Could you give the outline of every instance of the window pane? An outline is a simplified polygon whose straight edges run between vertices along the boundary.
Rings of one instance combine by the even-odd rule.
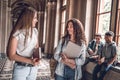
[[[117,26],[116,30],[117,36],[116,35],[117,40],[116,40],[118,44],[116,45],[118,45],[117,49],[118,53],[118,61],[120,61],[120,0],[119,1],[118,7],[118,11],[117,15],[118,13],[117,18],[117,25],[115,26]]]
[[[65,22],[66,10],[65,10],[63,11],[62,12],[62,22]]]
[[[65,36],[64,35],[65,28],[65,24],[63,22],[61,25],[61,37]]]
[[[62,14],[61,25],[61,38],[64,34],[65,28],[65,22],[66,10],[64,10],[63,12],[62,10]]]
[[[117,52],[118,56],[118,61],[120,61],[120,46],[119,44],[117,48],[118,54]]]
[[[68,0],[63,0],[63,6],[66,5],[67,1]]]
[[[118,31],[117,29],[118,32],[118,36],[119,34],[118,39],[118,59],[120,62],[120,10],[118,10],[118,15],[117,19],[118,17],[117,21],[118,19],[117,23]],[[120,0],[119,0],[119,1],[120,1]]]
[[[106,13],[108,14],[103,14],[99,16],[99,23],[98,32],[103,34],[103,36],[105,32],[108,31],[109,31],[110,19],[110,13]]]
[[[120,0],[119,1],[119,10],[120,8]]]
[[[105,12],[111,11],[111,6],[112,0],[100,0],[100,13]]]

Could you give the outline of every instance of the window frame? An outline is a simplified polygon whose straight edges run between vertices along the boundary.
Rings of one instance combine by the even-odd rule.
[[[117,5],[117,9],[116,20],[116,28],[115,41],[117,45],[117,47],[120,47],[120,0],[117,1],[119,2],[115,5]],[[120,59],[119,61],[120,57],[120,53],[118,57],[118,59],[119,57],[117,66],[119,66],[120,68]]]
[[[59,38],[60,38],[65,34],[63,33],[62,35],[62,32],[65,32],[61,30],[64,28],[62,28],[62,24],[64,24],[65,24],[66,16],[65,14],[65,18],[64,23],[63,22],[62,17],[63,15],[61,14],[65,11],[66,11],[67,0],[66,0],[66,4],[63,3],[63,0],[61,0],[60,9],[60,26],[59,30],[60,32]]]
[[[120,37],[120,26],[119,28],[120,24],[120,15],[119,17],[120,13],[120,6],[119,8],[120,3],[120,2],[119,2],[117,10],[117,18],[116,25],[117,23],[116,28],[116,38],[115,39],[118,46],[119,40],[118,38]],[[119,1],[120,1],[120,0],[119,0]]]
[[[100,21],[99,20],[100,20],[100,16],[105,14],[110,13],[111,16],[111,10],[110,11],[100,12],[100,8],[101,6],[100,5],[101,5],[101,0],[98,0],[97,14],[96,14],[96,31],[95,32],[98,33],[99,31],[98,30],[99,30],[99,23]],[[111,0],[111,8],[112,8],[112,0]],[[109,29],[111,28],[109,27]],[[109,23],[110,26],[110,23]],[[110,16],[110,17],[112,17]]]

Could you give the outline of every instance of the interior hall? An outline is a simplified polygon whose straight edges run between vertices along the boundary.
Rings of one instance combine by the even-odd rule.
[[[105,40],[106,32],[111,31],[114,33],[113,40],[116,44],[117,54],[117,60],[115,61],[115,65],[113,65],[104,77],[104,80],[120,80],[120,0],[0,0],[0,80],[12,80],[13,70],[15,61],[10,60],[7,55],[7,47],[10,35],[12,30],[17,29],[13,26],[15,26],[20,14],[25,7],[30,7],[36,10],[37,12],[37,22],[36,26],[35,26],[38,31],[38,42],[39,50],[40,62],[38,66],[38,69],[37,76],[36,80],[55,80],[55,75],[54,77],[57,62],[54,58],[55,51],[61,38],[66,34],[65,32],[68,20],[72,19],[76,19],[80,21],[82,23],[84,30],[86,38],[86,47],[88,46],[90,41],[94,39],[95,39],[95,35],[100,33],[101,35],[101,41],[105,44]],[[83,66],[82,67],[82,76],[81,80],[93,80],[92,77],[94,68],[97,64],[96,62],[90,61],[90,62]],[[99,75],[100,74],[96,75],[99,76]],[[78,79],[73,79],[76,80]]]

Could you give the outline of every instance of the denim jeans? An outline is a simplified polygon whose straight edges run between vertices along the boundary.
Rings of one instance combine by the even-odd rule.
[[[56,74],[55,75],[55,80],[65,80],[64,77],[60,76]]]
[[[74,77],[70,77],[68,78],[60,76],[56,74],[55,75],[55,80],[74,80]]]
[[[71,69],[69,66],[65,66],[64,69],[64,74],[65,80],[74,80],[75,74],[75,69]]]
[[[103,79],[105,75],[112,65],[107,65],[107,63],[102,63],[101,65],[97,64],[94,69],[93,72],[93,77],[92,75],[93,79],[94,80],[103,80]],[[99,77],[97,77],[98,72],[100,72],[100,73]]]
[[[70,67],[66,66],[64,68],[64,76],[60,76],[56,74],[55,76],[55,80],[74,80],[75,74],[75,69],[71,69]]]
[[[14,64],[13,73],[13,78],[12,76],[13,79],[11,80],[36,80],[37,74],[37,72],[38,68],[36,66],[32,67],[30,67],[18,65],[16,63]]]

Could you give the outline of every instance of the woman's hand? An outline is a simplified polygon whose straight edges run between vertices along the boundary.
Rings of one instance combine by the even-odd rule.
[[[65,64],[69,63],[69,59],[63,52],[61,55],[62,58],[62,62]]]
[[[67,56],[63,53],[61,53],[61,58],[62,56],[61,62],[65,64],[66,64],[67,60],[66,62],[67,58]]]
[[[72,60],[68,58],[60,60],[63,61],[61,62],[73,69],[75,69],[76,65],[70,62],[72,61]]]
[[[76,65],[75,66],[75,61],[74,60],[69,58],[63,53],[62,52],[61,57],[62,57],[61,62],[64,63],[64,64],[69,66],[70,68],[75,69]]]
[[[61,55],[62,59],[66,60],[67,58],[67,56],[63,53],[61,53]]]

